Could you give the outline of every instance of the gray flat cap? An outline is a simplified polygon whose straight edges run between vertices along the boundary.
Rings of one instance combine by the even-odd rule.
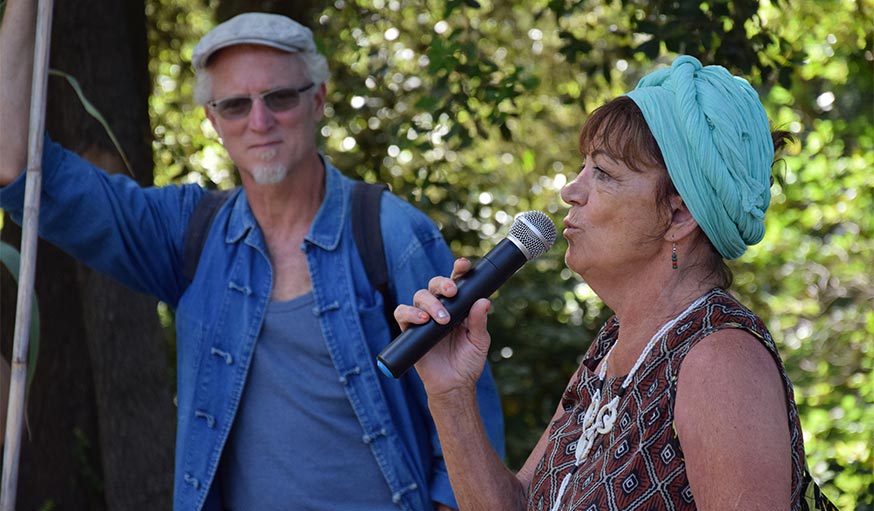
[[[204,36],[195,47],[192,57],[192,65],[197,70],[203,69],[212,55],[220,49],[240,44],[253,44],[267,46],[290,52],[316,52],[316,47],[310,29],[285,16],[274,14],[252,12],[238,15],[225,22],[221,23]]]

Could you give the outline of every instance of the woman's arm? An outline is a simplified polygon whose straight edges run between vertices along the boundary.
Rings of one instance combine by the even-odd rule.
[[[547,435],[546,431],[519,473],[515,474],[509,470],[491,445],[482,420],[476,395],[476,384],[484,367],[490,342],[487,326],[487,316],[491,303],[486,299],[479,299],[472,307],[467,319],[446,338],[429,351],[415,366],[428,394],[429,408],[439,435],[451,484],[460,509],[467,511],[492,510],[523,510],[526,506],[527,492],[534,470],[545,450]],[[416,293],[413,306],[400,305],[394,314],[402,329],[433,319],[445,325],[450,320],[438,297],[452,297],[458,292],[454,280],[469,270],[472,264],[466,258],[455,261],[452,278],[436,277],[430,281],[428,290],[421,290]]]
[[[690,350],[680,369],[675,406],[675,425],[685,457],[689,482],[699,510],[764,510],[789,509],[791,490],[791,450],[786,397],[778,367],[767,349],[749,333],[737,328],[714,332]]]
[[[526,486],[503,463],[488,440],[478,409],[475,393],[460,391],[441,395],[429,400],[429,407],[438,431],[451,484],[460,509],[465,511],[504,510],[524,510],[526,503]]]
[[[528,491],[536,468],[543,456],[547,446],[549,430],[548,425],[521,469],[514,475],[485,443],[488,439],[483,439],[484,431],[476,426],[476,410],[471,411],[470,397],[455,399],[448,397],[431,405],[442,444],[451,482],[461,510],[522,510],[526,508]],[[550,423],[554,422],[563,412],[559,405]]]

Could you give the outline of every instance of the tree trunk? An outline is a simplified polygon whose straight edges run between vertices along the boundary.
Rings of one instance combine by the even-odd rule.
[[[171,509],[175,412],[172,402],[172,372],[166,342],[156,316],[156,301],[123,287],[108,278],[86,269],[43,241],[39,243],[36,288],[40,308],[41,334],[40,354],[28,408],[32,437],[25,436],[22,449],[17,508],[23,511],[36,510],[50,501],[59,510],[146,510]],[[89,99],[107,121],[128,156],[140,184],[147,185],[152,181],[151,140],[147,104],[151,81],[148,74],[144,5],[142,1],[83,0],[56,2],[52,38],[51,67],[75,76]],[[46,128],[53,138],[111,172],[126,172],[123,163],[101,126],[86,113],[68,84],[55,76],[50,80]],[[15,301],[7,275],[3,279],[2,324],[4,354],[9,352]],[[4,239],[16,239],[20,231],[7,220],[3,232]]]

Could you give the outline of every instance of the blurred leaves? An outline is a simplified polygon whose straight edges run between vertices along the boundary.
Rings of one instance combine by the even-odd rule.
[[[339,0],[324,2],[309,24],[333,70],[322,133],[326,155],[343,171],[369,181],[383,181],[438,221],[455,254],[478,258],[505,234],[516,213],[540,209],[559,221],[566,210],[557,193],[580,165],[576,139],[588,111],[633,87],[641,76],[683,52],[747,76],[760,93],[775,127],[791,131],[799,140],[776,169],[765,239],[734,264],[737,295],[764,318],[776,339],[795,388],[812,473],[841,509],[874,510],[874,384],[870,375],[874,365],[874,217],[874,61],[872,7],[868,0],[719,0],[593,1]],[[496,296],[489,326],[493,337],[492,368],[504,397],[510,466],[519,468],[550,418],[567,381],[600,325],[610,314],[588,287],[563,264],[564,243],[561,239],[549,253],[523,268]],[[223,187],[235,182],[233,168],[191,97],[190,53],[197,38],[210,28],[214,1],[147,0],[155,93],[151,101],[158,184],[190,180]]]
[[[155,185],[163,185],[172,182],[197,182],[210,187],[230,187],[236,183],[233,167],[226,155],[202,108],[193,102],[193,71],[190,64],[191,55],[198,40],[214,25],[211,15],[216,3],[205,0],[146,0],[150,61],[149,68],[154,81],[149,108],[152,121],[153,146],[156,170]]]
[[[40,342],[40,326],[38,300],[34,292],[31,304],[30,322],[28,332],[28,351],[26,369],[26,396],[30,396],[30,391],[37,366]],[[5,268],[10,274],[16,284],[18,283],[21,264],[21,255],[17,249],[5,242],[0,241],[0,267]]]

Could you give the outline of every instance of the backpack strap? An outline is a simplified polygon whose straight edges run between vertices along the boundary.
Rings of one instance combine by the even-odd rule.
[[[391,297],[389,287],[389,278],[380,223],[380,204],[382,192],[388,189],[387,185],[379,183],[371,184],[360,181],[354,184],[351,196],[351,217],[353,237],[370,283],[373,288],[379,291],[383,298],[384,306],[384,313],[393,338],[401,333],[393,315],[395,304]]]
[[[188,222],[183,237],[183,274],[189,283],[193,281],[204,245],[215,217],[220,208],[229,198],[235,189],[228,190],[213,190],[205,193],[197,204],[193,213]]]

